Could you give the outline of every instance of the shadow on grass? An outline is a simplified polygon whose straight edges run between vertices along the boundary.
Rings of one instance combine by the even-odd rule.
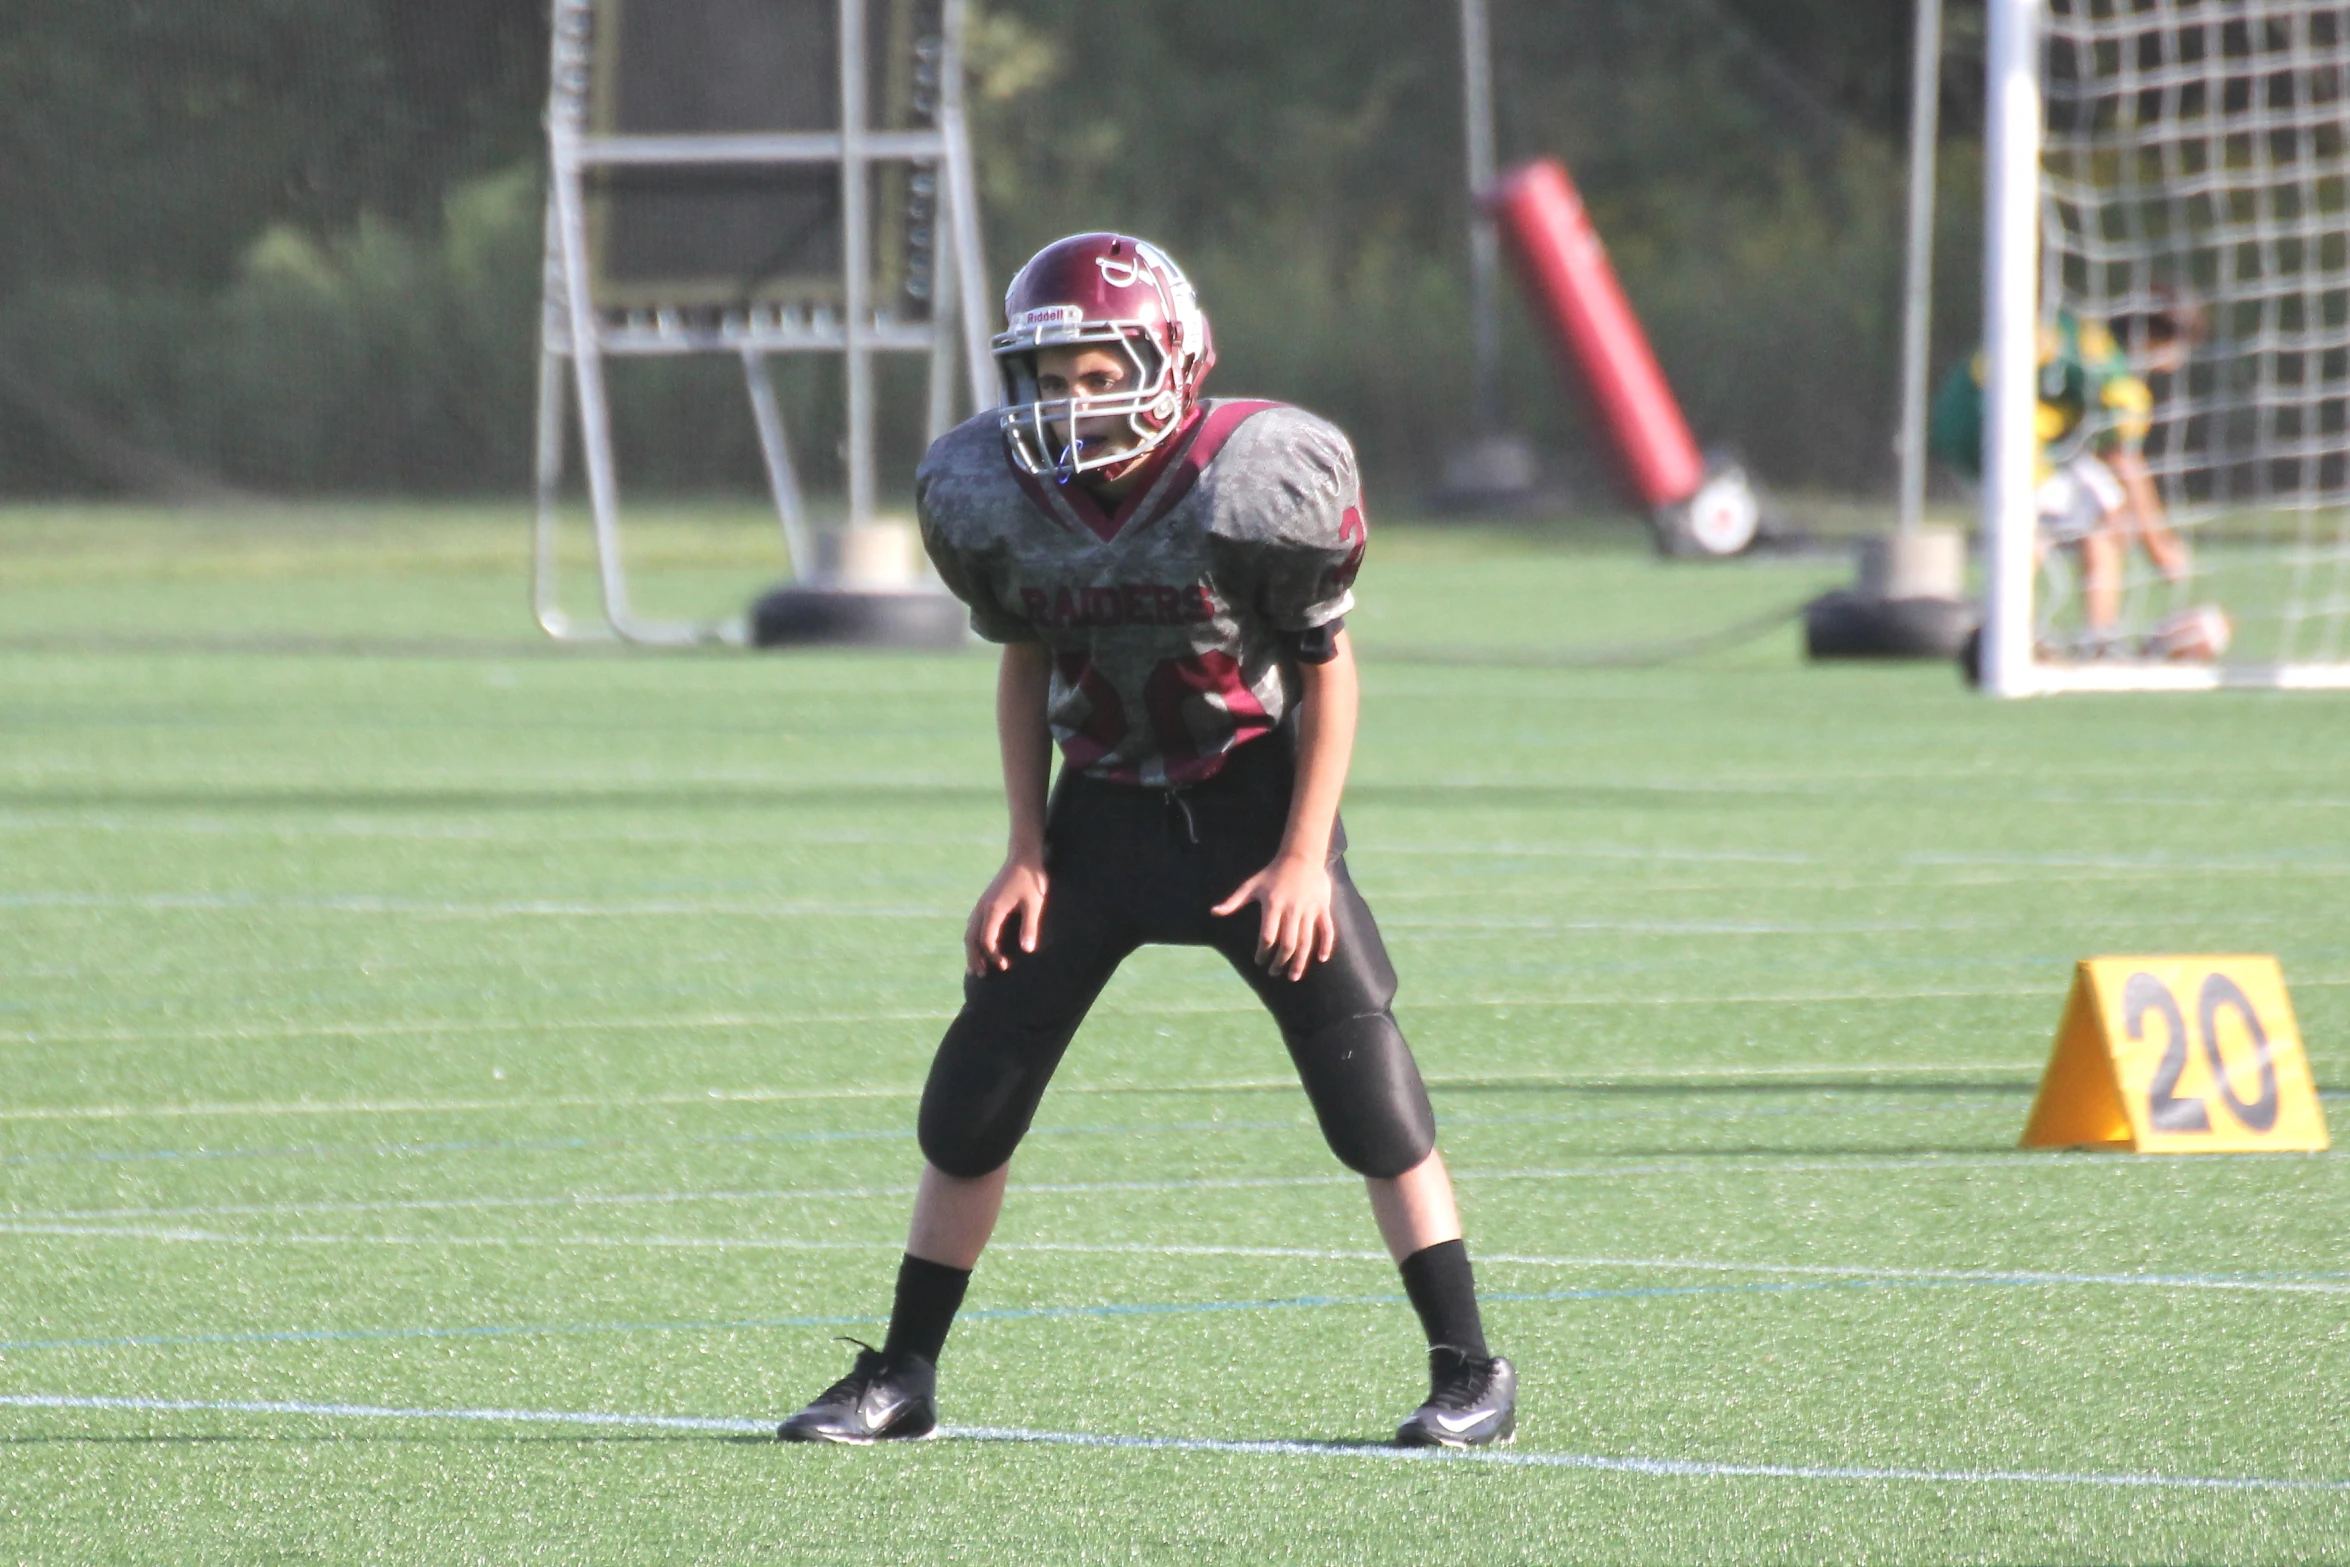
[[[70,807],[261,809],[557,809],[584,806],[668,807],[728,803],[762,806],[785,802],[866,806],[876,801],[1000,805],[1001,788],[975,776],[972,784],[897,783],[881,780],[843,784],[780,781],[753,785],[680,779],[639,786],[591,783],[560,789],[333,789],[214,787],[170,789],[17,789],[0,791],[0,803],[17,806]],[[1456,808],[1470,801],[1481,807],[1519,807],[1549,811],[1644,808],[1684,798],[1691,809],[1717,810],[1720,796],[1754,793],[1742,788],[1492,784],[1382,786],[1352,785],[1349,796],[1353,802]]]
[[[718,1442],[752,1442],[778,1446],[773,1435],[714,1436],[704,1432],[599,1433],[586,1431],[575,1435],[471,1433],[465,1432],[432,1433],[404,1432],[232,1433],[92,1433],[82,1432],[0,1435],[0,1448],[83,1445],[167,1446],[312,1445],[327,1443],[457,1446],[572,1446],[584,1444],[682,1444]]]
[[[1800,1160],[1838,1160],[1923,1159],[2019,1153],[2012,1140],[1964,1142],[1849,1145],[1748,1144],[1728,1147],[1694,1147],[1665,1143],[1624,1145],[1600,1152],[1573,1156],[1576,1160],[1608,1161],[1670,1160],[1689,1161],[1789,1159]],[[1508,1178],[1508,1170],[1457,1169],[1460,1178]]]
[[[104,1433],[74,1432],[0,1435],[0,1449],[49,1446],[222,1447],[245,1445],[286,1447],[324,1444],[423,1445],[445,1447],[570,1447],[584,1445],[712,1445],[853,1450],[853,1444],[787,1444],[768,1433],[713,1434],[705,1432],[581,1432],[576,1434],[473,1432],[329,1432],[309,1433]],[[978,1448],[1039,1448],[1065,1445],[1005,1438],[947,1437],[935,1442],[872,1444],[921,1452]],[[1394,1446],[1388,1440],[1369,1438],[1285,1437],[1262,1440],[1332,1451],[1382,1451]]]
[[[1096,1445],[1090,1441],[1083,1444],[1045,1438],[1027,1438],[1004,1434],[971,1434],[951,1431],[935,1441],[867,1444],[935,1451],[976,1448],[1041,1449]],[[1270,1446],[1279,1445],[1334,1452],[1363,1452],[1395,1450],[1396,1444],[1389,1439],[1291,1436],[1249,1439]],[[721,1438],[726,1444],[782,1447],[855,1448],[856,1444],[820,1443],[781,1443],[775,1436],[745,1433]],[[1149,1450],[1139,1441],[1133,1450]],[[1099,1445],[1116,1448],[1115,1440]]]
[[[1817,1078],[1760,1075],[1743,1079],[1730,1076],[1708,1081],[1643,1081],[1634,1076],[1611,1081],[1565,1083],[1540,1079],[1446,1079],[1431,1085],[1432,1094],[1546,1094],[1643,1097],[1704,1097],[1793,1094],[2025,1097],[2037,1092],[2037,1079],[1984,1080],[1977,1078],[1907,1078],[1891,1081],[1872,1081],[1861,1077]]]
[[[1746,1079],[1730,1074],[1700,1082],[1640,1080],[1635,1074],[1619,1079],[1564,1081],[1539,1078],[1435,1079],[1428,1084],[1432,1096],[1439,1100],[1455,1094],[1532,1094],[1605,1097],[1707,1097],[1805,1094],[1934,1096],[1969,1095],[2004,1098],[2028,1097],[2037,1091],[2037,1079],[1904,1078],[1891,1081],[1869,1080],[1863,1067],[1850,1077],[1808,1078],[1761,1074]],[[1294,1095],[1299,1091],[1295,1082],[1269,1080],[1261,1083],[1084,1085],[1087,1095],[1187,1096]]]
[[[117,655],[196,654],[394,658],[481,658],[643,656],[636,650],[617,643],[559,644],[550,639],[286,633],[157,633],[55,632],[0,636],[0,653]]]

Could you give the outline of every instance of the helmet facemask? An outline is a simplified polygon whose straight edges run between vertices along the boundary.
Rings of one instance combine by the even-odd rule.
[[[1079,475],[1124,465],[1152,451],[1179,427],[1183,400],[1169,361],[1140,322],[1053,322],[1026,323],[996,338],[995,354],[1005,392],[999,418],[1016,461],[1028,472],[1066,483]],[[1039,386],[1039,362],[1047,350],[1090,347],[1108,350],[1122,362],[1126,375],[1118,389],[1095,396],[1079,393],[1047,398]]]
[[[1148,242],[1104,232],[1068,236],[1039,251],[1016,275],[1005,297],[1007,329],[992,340],[1005,398],[996,415],[1014,466],[1034,476],[1051,475],[1063,484],[1088,472],[1117,475],[1183,430],[1214,357],[1208,324],[1189,282],[1171,260]],[[1079,355],[1095,349],[1117,361],[1124,374],[1112,388],[1040,386],[1040,361],[1057,350]],[[1100,361],[1081,371],[1071,367],[1074,382],[1094,381]]]

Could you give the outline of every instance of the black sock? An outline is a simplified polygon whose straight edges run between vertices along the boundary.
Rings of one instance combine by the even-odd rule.
[[[904,1255],[898,1275],[892,1313],[883,1349],[890,1357],[912,1354],[936,1364],[972,1273],[910,1255]]]
[[[1479,1360],[1488,1356],[1470,1263],[1464,1241],[1456,1239],[1433,1244],[1407,1257],[1400,1265],[1402,1280],[1431,1347],[1451,1347]]]

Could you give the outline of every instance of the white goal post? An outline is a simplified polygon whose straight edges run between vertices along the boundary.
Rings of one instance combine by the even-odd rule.
[[[1986,546],[1982,684],[1993,695],[2250,687],[2350,689],[2350,5],[2298,0],[1989,0],[1982,527]],[[2041,407],[2050,344],[2100,342],[2110,334],[2152,402],[2133,417],[2088,397],[2075,426],[2053,434]],[[2135,448],[2182,550],[2164,573],[2122,484]],[[2190,324],[2184,362],[2149,355],[2150,321]]]

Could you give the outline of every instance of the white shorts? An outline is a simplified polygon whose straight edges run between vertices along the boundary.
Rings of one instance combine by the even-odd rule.
[[[2125,505],[2126,492],[2111,470],[2095,456],[2084,454],[2074,457],[2040,484],[2035,497],[2039,528],[2044,539],[2057,544],[2075,544],[2099,530],[2105,518]]]

